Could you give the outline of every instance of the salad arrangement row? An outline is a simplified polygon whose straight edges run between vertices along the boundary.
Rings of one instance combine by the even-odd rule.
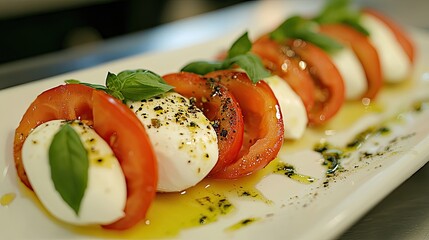
[[[409,37],[393,21],[373,10],[352,8],[347,0],[332,0],[314,17],[291,16],[272,31],[252,41],[245,32],[227,51],[211,61],[200,61],[189,63],[179,72],[161,76],[148,70],[127,70],[117,74],[108,73],[105,86],[72,80],[41,93],[28,108],[16,130],[14,142],[14,158],[19,178],[26,186],[34,191],[46,209],[60,220],[78,225],[99,224],[108,229],[122,230],[130,228],[143,219],[157,192],[176,192],[192,187],[205,178],[230,179],[240,178],[260,170],[276,157],[285,139],[299,140],[307,127],[322,125],[333,118],[346,100],[358,100],[373,101],[385,82],[390,84],[404,81],[409,76],[414,60],[414,47]]]

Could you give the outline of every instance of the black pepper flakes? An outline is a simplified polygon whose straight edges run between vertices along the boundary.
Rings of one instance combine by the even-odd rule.
[[[162,106],[157,106],[152,109],[155,111],[159,111],[163,110]]]
[[[198,126],[195,122],[191,121],[189,124],[189,127],[198,127]]]
[[[154,128],[158,128],[161,127],[161,121],[159,119],[153,118],[151,120],[151,124]]]

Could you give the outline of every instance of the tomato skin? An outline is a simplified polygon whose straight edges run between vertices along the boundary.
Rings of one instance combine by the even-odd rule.
[[[79,85],[70,85],[70,87],[63,85],[46,91],[39,95],[29,107],[23,116],[21,121],[15,132],[14,147],[14,158],[18,176],[21,180],[28,188],[32,189],[31,185],[25,172],[21,156],[22,147],[25,140],[33,129],[43,123],[51,120],[60,119],[70,120],[77,119],[84,121],[88,121],[91,126],[93,117],[91,109],[91,96],[93,89],[86,87],[76,87]],[[71,93],[73,91],[73,98],[68,97]],[[64,101],[60,99],[64,96]]]
[[[121,102],[100,91],[94,91],[92,99],[94,106],[93,112],[94,116],[94,128],[99,135],[107,141],[120,162],[127,184],[127,198],[126,205],[124,210],[125,216],[114,223],[102,226],[105,228],[118,230],[122,230],[130,228],[144,218],[148,209],[156,194],[158,176],[157,163],[155,155],[149,138],[142,124],[136,117],[134,113]]]
[[[268,37],[270,36],[262,36],[253,43],[252,48],[252,52],[259,56],[267,69],[271,71],[273,75],[277,75],[286,81],[289,85],[301,98],[306,108],[307,113],[309,113],[315,104],[314,91],[315,93],[315,86],[311,76],[306,69],[302,69],[299,65],[300,59],[294,55],[290,55],[285,47],[273,40]]]
[[[33,128],[45,122],[56,119],[74,120],[79,119],[94,127],[95,131],[109,144],[120,163],[127,183],[127,199],[124,211],[126,216],[113,223],[102,227],[119,230],[130,228],[141,220],[145,215],[150,204],[155,197],[157,181],[157,169],[155,156],[148,137],[143,126],[135,116],[133,112],[120,102],[102,91],[98,91],[86,86],[77,84],[70,84],[56,87],[48,90],[39,95],[28,108],[15,132],[14,149],[14,157],[18,175],[26,186],[31,187],[22,164],[21,152],[23,143]]]
[[[310,125],[319,125],[324,123],[330,119],[336,114],[343,104],[345,100],[345,91],[344,82],[341,75],[335,66],[328,54],[321,49],[310,43],[300,40],[292,40],[287,43],[295,53],[301,57],[307,64],[310,72],[317,87],[317,91],[315,93],[316,100],[315,105],[308,116]]]
[[[208,81],[201,76],[193,73],[183,72],[178,73],[174,73],[163,76],[163,79],[169,84],[175,87],[174,90],[187,98],[195,98],[197,107],[202,110],[205,116],[211,121],[216,123],[214,127],[218,138],[219,156],[216,164],[209,174],[209,176],[214,174],[229,165],[236,160],[243,142],[244,128],[244,123],[241,109],[236,99],[224,86]]]
[[[413,41],[411,39],[402,28],[391,19],[388,17],[373,9],[366,8],[362,10],[364,14],[368,14],[378,19],[388,26],[393,33],[399,43],[402,47],[406,53],[411,63],[413,63],[415,59],[415,49]]]
[[[212,176],[213,178],[224,179],[233,179],[242,177],[250,174],[264,167],[276,157],[282,145],[284,132],[283,121],[277,100],[269,86],[263,81],[253,84],[246,73],[229,70],[220,70],[204,75],[210,81],[217,82],[227,87],[230,92],[234,95],[240,105],[244,118],[244,141],[237,160]]]
[[[383,86],[383,76],[379,57],[377,51],[368,38],[368,37],[349,26],[342,24],[322,24],[319,29],[320,32],[336,39],[351,47],[358,58],[363,67],[365,72],[368,85],[368,89],[362,97],[363,98],[367,98],[374,99]]]
[[[333,117],[343,104],[345,96],[345,89],[343,79],[329,56],[321,49],[309,43],[299,40],[292,40],[279,43],[271,39],[266,35],[254,42],[252,51],[259,56],[260,56],[265,65],[273,74],[277,75],[286,80],[291,87],[301,98],[306,108],[310,125],[321,125]]]

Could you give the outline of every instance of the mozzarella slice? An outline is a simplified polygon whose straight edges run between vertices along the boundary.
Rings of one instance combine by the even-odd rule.
[[[411,70],[411,63],[404,50],[397,40],[392,31],[381,21],[375,17],[368,14],[363,14],[361,18],[361,24],[369,31],[370,35],[370,39],[376,48],[380,58],[381,66],[383,75],[385,80],[392,83],[399,82],[405,80],[408,76]]]
[[[114,222],[124,216],[124,211],[127,195],[125,178],[120,165],[109,146],[93,129],[79,121],[71,122],[71,126],[78,133],[83,144],[88,153],[89,164],[88,181],[86,190],[83,197],[78,216],[62,198],[55,188],[51,177],[49,159],[49,148],[53,138],[60,128],[67,121],[59,120],[53,120],[39,126],[32,131],[24,143],[22,151],[23,164],[26,172],[34,191],[41,202],[50,213],[59,219],[69,223],[78,225],[95,224],[106,224]]]
[[[344,45],[342,49],[330,55],[333,61],[340,73],[343,79],[345,86],[345,95],[347,100],[355,100],[361,98],[367,90],[368,86],[365,73],[362,65],[353,51],[350,47]]]
[[[199,182],[209,173],[216,163],[218,158],[218,152],[217,135],[210,122],[198,108],[191,104],[189,100],[177,93],[169,92],[157,97],[146,100],[134,102],[128,102],[127,104],[135,113],[145,127],[153,145],[158,162],[158,185],[157,190],[163,192],[168,192],[181,191],[195,185]]]
[[[299,139],[303,134],[306,128],[308,121],[306,110],[304,105],[301,99],[291,88],[283,79],[277,76],[272,76],[264,79],[264,81],[268,83],[276,97],[279,103],[281,110],[284,123],[284,134],[285,138],[290,139]]]

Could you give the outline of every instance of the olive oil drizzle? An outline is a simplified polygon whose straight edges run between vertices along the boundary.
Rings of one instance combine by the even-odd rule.
[[[16,197],[16,193],[10,192],[12,193],[7,193],[2,195],[0,198],[0,205],[5,207],[10,205],[14,200]]]
[[[345,147],[334,146],[328,142],[322,141],[314,145],[313,150],[322,154],[324,160],[322,164],[327,167],[326,176],[329,177],[333,176],[339,172],[345,171],[341,165],[341,161],[345,158],[349,157],[352,152],[360,149],[365,142],[374,137],[379,136],[388,136],[391,132],[390,128],[386,126],[391,122],[397,121],[397,116],[395,116],[391,119],[389,119],[382,123],[378,125],[370,127],[356,135],[352,140],[345,145]],[[429,98],[424,100],[416,101],[411,106],[411,112],[420,113],[425,110],[429,109]],[[368,157],[369,153],[363,152],[361,155],[364,157]],[[405,138],[414,135],[413,133],[409,135],[401,138]],[[391,143],[395,142],[397,138],[394,138]],[[386,146],[386,150],[388,150],[390,146]]]
[[[232,225],[227,228],[226,227],[226,231],[233,231],[238,230],[251,224],[261,220],[261,218],[247,218],[242,220]]]
[[[314,182],[316,178],[305,175],[296,172],[296,171],[295,167],[287,163],[286,163],[276,160],[273,165],[273,169],[272,173],[286,176],[289,178],[304,184],[309,184]]]
[[[371,138],[380,135],[384,136],[388,135],[391,131],[388,127],[384,126],[372,126],[358,134],[349,142],[343,147],[334,146],[328,142],[320,142],[315,144],[313,148],[314,151],[321,153],[324,160],[322,164],[327,168],[326,174],[327,178],[333,176],[339,172],[345,171],[341,165],[341,161],[345,158],[349,157],[351,152],[356,151],[361,148],[363,144]]]

